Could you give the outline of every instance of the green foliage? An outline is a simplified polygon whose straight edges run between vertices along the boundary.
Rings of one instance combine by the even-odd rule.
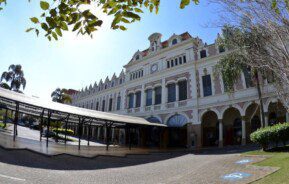
[[[9,66],[8,71],[3,72],[1,76],[1,83],[0,87],[2,87],[8,89],[8,85],[9,87],[9,89],[14,91],[21,92],[20,89],[22,85],[23,90],[25,89],[26,85],[26,80],[24,77],[24,73],[21,65],[15,65],[13,64]],[[9,86],[8,84],[2,82],[3,80],[9,83],[11,84]]]
[[[252,142],[260,144],[264,150],[266,150],[269,144],[272,143],[276,143],[276,144],[281,141],[282,143],[283,141],[285,147],[285,142],[289,140],[289,123],[285,123],[281,124],[282,123],[272,126],[268,126],[264,128],[261,128],[254,132],[250,135],[250,138]]]
[[[72,98],[71,97],[68,93],[68,90],[64,88],[63,89],[57,88],[56,90],[52,92],[51,97],[52,97],[52,101],[62,103],[70,103],[72,102]]]
[[[71,30],[79,34],[92,36],[92,33],[96,31],[102,25],[103,21],[98,18],[94,12],[97,9],[103,13],[110,16],[114,16],[113,20],[111,23],[111,28],[114,29],[127,30],[125,24],[129,24],[141,20],[141,15],[145,9],[152,12],[158,13],[160,2],[160,0],[120,0],[122,1],[114,0],[52,0],[48,1],[40,1],[39,5],[42,11],[43,11],[39,17],[34,17],[30,18],[31,22],[35,25],[25,31],[30,32],[34,30],[38,37],[41,28],[44,32],[49,41],[53,38],[56,40],[62,36],[62,31],[66,31]],[[179,0],[181,10],[187,6],[192,2],[198,4],[200,0]],[[0,10],[2,10],[4,4],[6,4],[6,0],[0,0]]]
[[[65,134],[65,131],[67,135],[74,135],[74,131],[70,129],[67,129],[67,132],[65,129],[61,128],[55,128],[51,130],[56,133]]]

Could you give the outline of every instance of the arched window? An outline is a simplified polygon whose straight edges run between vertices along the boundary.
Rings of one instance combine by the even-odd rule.
[[[138,59],[140,58],[138,54],[135,59],[138,60],[140,60]]]
[[[148,121],[152,123],[161,123],[159,119],[155,117],[151,117],[147,118],[147,122]]]
[[[174,45],[178,43],[177,39],[176,38],[172,40],[172,45]]]
[[[187,122],[187,118],[184,116],[179,114],[175,114],[177,115],[173,115],[172,118],[171,116],[167,122],[167,125],[170,127],[183,127]]]

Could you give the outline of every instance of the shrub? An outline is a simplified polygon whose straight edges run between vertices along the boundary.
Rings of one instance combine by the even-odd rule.
[[[54,128],[54,129],[51,130],[56,133],[65,134],[65,131],[67,135],[74,135],[74,131],[70,129],[64,130],[66,129],[58,128],[59,129]]]
[[[262,146],[263,150],[266,150],[268,147],[270,143],[274,143],[277,145],[281,141],[282,141],[284,146],[289,139],[289,123],[285,123],[281,124],[281,123],[273,126],[269,126],[264,128],[261,128],[251,134],[250,137],[251,141],[258,144]]]

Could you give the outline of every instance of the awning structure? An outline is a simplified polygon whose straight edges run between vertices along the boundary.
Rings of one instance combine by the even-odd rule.
[[[115,126],[150,126],[167,127],[164,124],[152,123],[142,118],[111,113],[104,112],[82,108],[73,106],[50,101],[44,101],[39,98],[33,97],[23,94],[0,88],[0,107],[11,110],[16,112],[15,115],[17,122],[18,120],[18,113],[22,113],[40,117],[43,122],[43,118],[47,118],[49,122],[52,120],[57,120],[61,121],[68,123],[73,123],[78,125],[76,126],[83,126],[84,124],[88,124],[91,126],[105,126],[108,128]],[[17,128],[17,124],[15,122],[14,129]],[[16,133],[16,129],[14,132],[14,135]],[[48,138],[47,140],[47,147],[48,145]],[[49,128],[49,123],[48,124],[48,130]],[[80,150],[80,143],[79,148]]]

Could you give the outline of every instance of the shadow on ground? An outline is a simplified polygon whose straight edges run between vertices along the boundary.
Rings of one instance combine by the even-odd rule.
[[[7,150],[3,148],[0,148],[0,162],[12,165],[22,166],[26,167],[46,169],[59,170],[92,170],[124,167],[145,164],[174,158],[183,156],[187,154],[196,154],[196,152],[182,152],[160,153],[154,153],[146,155],[129,155],[125,157],[101,156],[96,157],[92,158],[86,158],[74,156],[67,155],[47,156],[29,151],[30,150]],[[206,155],[213,154],[228,154],[241,153],[252,150],[256,150],[256,146],[252,146],[240,147],[229,147],[222,149],[208,149],[204,150],[198,154]]]
[[[96,157],[92,158],[86,158],[74,156],[67,155],[47,156],[26,150],[7,150],[0,147],[0,162],[13,165],[28,167],[45,169],[62,170],[93,170],[110,168],[114,168],[130,166],[143,164],[165,160],[177,157],[182,156],[189,153],[155,153],[147,155],[129,155],[125,157],[101,156]]]

